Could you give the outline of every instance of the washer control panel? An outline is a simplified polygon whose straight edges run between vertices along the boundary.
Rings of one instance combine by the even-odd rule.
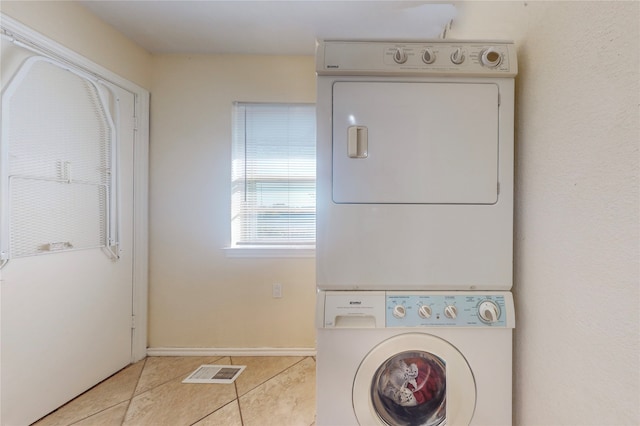
[[[316,322],[318,328],[384,328],[407,327],[436,327],[515,328],[515,321],[513,299],[510,292],[500,291],[467,292],[389,291],[319,291],[317,299]]]
[[[400,292],[386,292],[386,327],[432,327],[436,326],[453,327],[507,327],[507,306],[504,295],[490,294],[425,294],[416,294]]]
[[[461,41],[433,40],[421,42],[416,41],[398,42],[370,41],[320,41],[317,48],[316,67],[318,74],[363,75],[391,74],[404,75],[474,75],[486,77],[500,77],[515,76],[517,72],[517,65],[515,47],[512,42],[500,41]]]

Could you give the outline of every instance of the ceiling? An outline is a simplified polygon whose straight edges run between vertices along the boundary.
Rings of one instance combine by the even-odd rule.
[[[101,19],[117,29],[130,39],[151,53],[263,54],[272,55],[314,55],[316,39],[379,39],[412,40],[439,38],[449,22],[455,18],[457,9],[451,4],[426,1],[392,1],[272,0],[252,1],[238,0],[232,1],[204,0],[196,1],[150,0],[121,1],[111,0],[81,0],[80,3]]]

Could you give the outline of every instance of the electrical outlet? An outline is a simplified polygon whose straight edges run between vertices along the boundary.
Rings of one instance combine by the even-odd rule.
[[[282,284],[278,283],[274,283],[272,287],[272,294],[273,298],[282,298]]]

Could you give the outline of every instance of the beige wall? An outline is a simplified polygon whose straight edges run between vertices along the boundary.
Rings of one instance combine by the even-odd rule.
[[[509,38],[518,42],[520,73],[517,79],[515,293],[517,309],[514,368],[515,425],[638,424],[640,305],[638,290],[638,184],[639,2],[456,2],[459,13],[449,34],[451,38]],[[157,347],[313,347],[314,259],[227,259],[221,249],[228,243],[230,114],[232,101],[314,101],[313,58],[159,55],[136,77],[113,55],[87,49],[91,39],[67,38],[70,33],[89,31],[84,22],[78,22],[79,11],[70,5],[46,6],[47,13],[38,18],[29,3],[3,1],[2,10],[152,91],[151,180],[150,346]],[[284,299],[271,299],[271,283],[284,283]],[[111,34],[105,40],[122,40],[118,34]]]
[[[459,14],[450,33],[453,38],[502,37],[513,39],[518,43],[520,72],[517,79],[516,143],[515,282],[516,317],[514,371],[515,425],[628,425],[640,423],[639,402],[640,395],[639,260],[639,131],[640,77],[639,48],[640,2],[530,2],[468,2],[458,5]]]
[[[11,1],[1,0],[0,5],[0,11],[14,19],[45,35],[51,39],[80,54],[100,65],[148,90],[150,89],[151,55],[147,52],[129,40],[120,33],[97,18],[77,3],[70,1]]]
[[[313,57],[287,57],[212,55],[158,55],[153,62],[151,125],[150,269],[150,347],[259,348],[314,348],[315,267],[313,258],[299,259],[226,258],[223,248],[230,244],[230,178],[232,101],[281,102],[315,102],[315,70]],[[270,295],[273,282],[283,284],[283,298],[275,299]]]

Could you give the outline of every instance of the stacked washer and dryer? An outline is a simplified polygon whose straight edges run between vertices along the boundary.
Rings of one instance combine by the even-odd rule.
[[[512,421],[512,334],[515,322],[512,294],[514,79],[517,72],[516,51],[511,42],[438,40],[421,42],[346,41],[320,41],[317,48],[317,304],[317,426],[366,425],[510,425]]]

